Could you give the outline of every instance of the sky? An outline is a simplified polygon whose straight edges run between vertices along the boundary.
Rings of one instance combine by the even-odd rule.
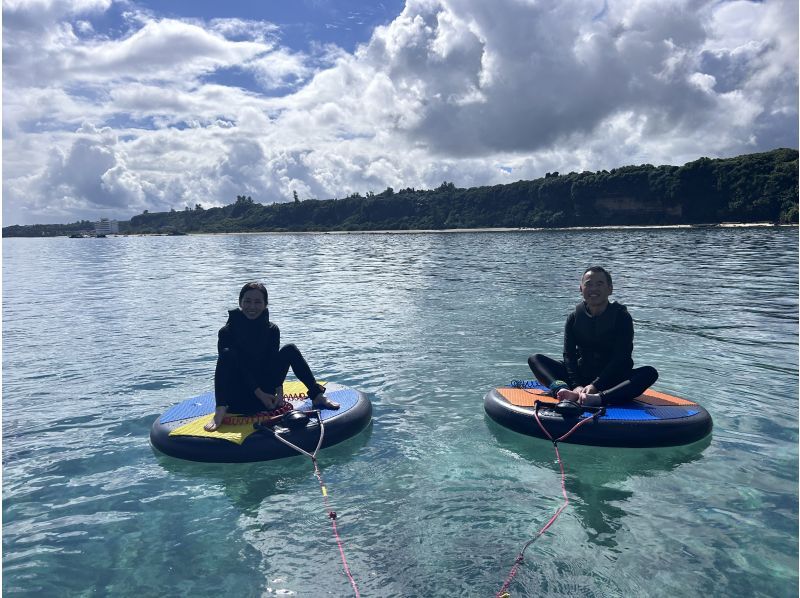
[[[794,0],[271,0],[3,0],[3,152],[2,225],[60,223],[107,218],[124,220],[141,213],[227,205],[243,194],[262,204],[310,198],[325,199],[407,188],[430,189],[446,181],[463,188],[539,178],[550,172],[593,171],[633,164],[681,164],[702,157],[726,157],[798,145],[798,2]]]

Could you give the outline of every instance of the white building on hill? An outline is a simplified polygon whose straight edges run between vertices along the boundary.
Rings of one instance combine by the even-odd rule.
[[[95,235],[119,234],[119,226],[118,221],[114,220],[110,220],[107,218],[101,218],[101,220],[94,223],[95,231]]]

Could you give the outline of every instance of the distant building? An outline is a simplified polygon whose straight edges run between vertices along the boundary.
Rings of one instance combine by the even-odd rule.
[[[94,223],[95,231],[95,235],[119,234],[119,225],[118,221],[114,220],[110,220],[107,218],[102,218],[101,220]]]

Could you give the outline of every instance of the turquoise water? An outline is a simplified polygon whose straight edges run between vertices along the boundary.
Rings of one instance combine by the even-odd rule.
[[[3,240],[3,594],[11,596],[352,595],[308,458],[242,465],[193,464],[160,456],[147,443],[152,420],[172,405],[212,387],[217,332],[244,281],[263,278],[269,285],[272,319],[281,326],[284,343],[296,342],[320,377],[361,389],[374,401],[374,424],[356,438],[322,452],[320,463],[351,569],[363,596],[491,596],[500,588],[522,546],[563,502],[553,445],[499,428],[483,414],[482,397],[490,387],[529,376],[525,358],[534,350],[558,355],[564,318],[577,301],[581,267],[604,263],[614,273],[615,298],[627,304],[636,322],[635,361],[659,368],[657,388],[700,401],[714,417],[714,436],[690,446],[664,449],[607,449],[562,445],[570,504],[548,533],[534,543],[511,589],[512,596],[798,596],[798,229],[750,229],[569,231],[435,234],[314,234]]]

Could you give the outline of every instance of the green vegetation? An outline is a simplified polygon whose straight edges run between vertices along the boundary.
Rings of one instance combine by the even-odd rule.
[[[182,211],[140,214],[120,224],[120,234],[164,234],[275,231],[384,230],[502,227],[552,227],[622,225],[707,224],[727,222],[757,222],[798,223],[798,150],[779,149],[727,159],[700,158],[683,166],[628,166],[608,171],[561,174],[548,172],[544,178],[488,187],[461,189],[447,181],[434,190],[405,189],[395,192],[391,187],[378,194],[370,192],[364,197],[357,193],[343,199],[301,201],[295,192],[291,202],[261,205],[248,196],[238,196],[235,203],[224,207],[204,209],[199,203]],[[64,236],[92,227],[85,221],[67,225],[6,226],[2,236]]]
[[[24,225],[14,225],[2,228],[2,237],[45,237],[77,235],[82,233],[89,234],[94,234],[94,222],[85,220],[82,220],[77,222],[68,224],[48,224]]]

